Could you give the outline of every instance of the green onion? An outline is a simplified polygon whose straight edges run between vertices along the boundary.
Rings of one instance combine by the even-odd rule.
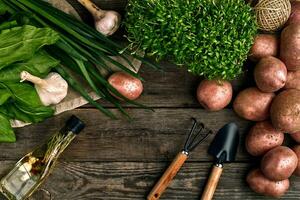
[[[129,117],[118,101],[114,96],[119,97],[129,103],[143,108],[147,108],[146,106],[139,104],[124,97],[108,83],[103,75],[98,71],[103,69],[110,72],[112,70],[106,65],[109,63],[129,74],[140,79],[140,76],[122,64],[110,57],[113,56],[118,56],[126,62],[129,66],[134,67],[127,57],[131,56],[158,70],[157,65],[151,63],[151,62],[135,53],[133,53],[98,32],[93,28],[85,24],[63,12],[53,7],[48,3],[41,0],[11,0],[3,2],[13,10],[14,14],[24,14],[24,16],[29,17],[31,23],[37,26],[45,26],[50,27],[60,33],[61,39],[55,45],[45,48],[50,54],[61,61],[61,65],[56,68],[57,72],[63,76],[72,88],[81,94],[89,103],[93,105],[109,117],[115,118],[114,114],[93,100],[83,87],[68,70],[75,73],[85,80],[94,92],[99,96],[116,106],[125,116]]]

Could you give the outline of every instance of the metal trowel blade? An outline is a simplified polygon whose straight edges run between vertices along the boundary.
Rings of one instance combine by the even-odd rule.
[[[216,158],[218,163],[230,162],[234,162],[238,148],[239,140],[238,126],[234,123],[229,123],[224,126],[219,130],[211,144],[209,148],[208,153]]]

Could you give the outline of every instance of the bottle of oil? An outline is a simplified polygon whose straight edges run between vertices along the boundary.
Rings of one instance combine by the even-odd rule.
[[[0,185],[0,190],[5,197],[10,200],[24,200],[30,197],[38,188],[44,181],[53,169],[57,160],[60,155],[71,142],[81,131],[85,126],[81,120],[74,116],[72,116],[66,123],[66,125],[57,133],[52,136],[46,143],[42,145],[38,148],[31,152],[26,155],[18,161],[13,169],[1,180]]]

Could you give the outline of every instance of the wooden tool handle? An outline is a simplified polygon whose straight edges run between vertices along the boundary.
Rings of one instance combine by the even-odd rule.
[[[178,172],[188,157],[188,155],[183,152],[180,152],[176,157],[168,168],[149,194],[147,198],[149,200],[158,200],[165,190],[169,185],[172,180]]]
[[[212,199],[218,184],[220,178],[222,173],[223,169],[222,165],[215,165],[213,168],[207,183],[204,191],[202,195],[201,200],[210,200]]]

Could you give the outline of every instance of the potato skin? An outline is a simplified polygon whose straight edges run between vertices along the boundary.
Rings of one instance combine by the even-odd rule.
[[[265,93],[261,91],[257,88],[256,87],[252,87],[244,90],[239,93],[234,102],[233,105],[234,110],[239,116],[244,118],[248,120],[257,121],[262,121],[266,120],[269,116],[269,111],[271,103],[276,94],[272,93]]]
[[[294,171],[294,175],[299,176],[300,176],[300,145],[297,145],[293,147],[293,150],[296,154],[298,158],[298,164],[296,170]]]
[[[287,79],[286,83],[284,87],[286,89],[296,89],[300,90],[300,70],[296,71],[289,71],[287,74]]]
[[[292,1],[291,4],[291,14],[286,24],[287,25],[295,23],[300,23],[300,2],[296,1]]]
[[[134,100],[138,98],[141,94],[143,90],[143,86],[142,82],[138,79],[126,73],[122,72],[116,72],[109,77],[108,82],[120,93],[125,97],[131,100]],[[121,98],[117,97],[115,97],[119,99]]]
[[[298,132],[290,134],[291,138],[295,141],[300,144],[300,132]]]
[[[250,154],[254,156],[260,156],[264,154],[270,150],[278,146],[282,145],[282,144],[284,140],[284,133],[281,132],[274,129],[272,125],[269,121],[264,121],[262,122],[258,122],[252,127],[250,131],[246,137],[246,149],[249,153]]]
[[[261,163],[261,170],[264,175],[269,179],[275,181],[279,181],[287,179],[292,175],[296,168],[298,163],[298,158],[296,154],[290,148],[283,146],[279,146],[267,152],[263,157]]]
[[[249,59],[253,61],[257,61],[262,58],[264,57],[271,56],[275,56],[278,54],[279,44],[279,40],[275,35],[269,34],[258,34],[255,38],[254,43],[251,49],[250,48]]]
[[[300,24],[290,24],[282,31],[281,36],[280,54],[280,58],[285,64],[288,70],[292,71],[299,70],[300,68]]]
[[[289,89],[282,92],[274,98],[273,102],[271,106],[271,120],[274,127],[278,130],[280,130],[286,133],[292,133],[299,132],[300,130],[300,91],[295,89]]]
[[[254,72],[254,76],[256,84],[259,89],[264,92],[275,92],[282,88],[285,84],[287,79],[287,69],[284,63],[275,57],[270,56],[268,57],[262,58],[256,66]]]
[[[254,192],[268,196],[278,198],[282,196],[286,193],[289,188],[290,184],[289,180],[287,179],[280,181],[272,181],[266,178],[259,169],[255,169],[251,171],[250,172],[247,176],[246,180],[249,186]]]
[[[230,102],[232,98],[232,94],[233,92],[231,83],[227,81],[219,80],[202,80],[197,89],[197,98],[200,104],[206,109],[212,111],[217,111],[222,109],[227,106]]]

